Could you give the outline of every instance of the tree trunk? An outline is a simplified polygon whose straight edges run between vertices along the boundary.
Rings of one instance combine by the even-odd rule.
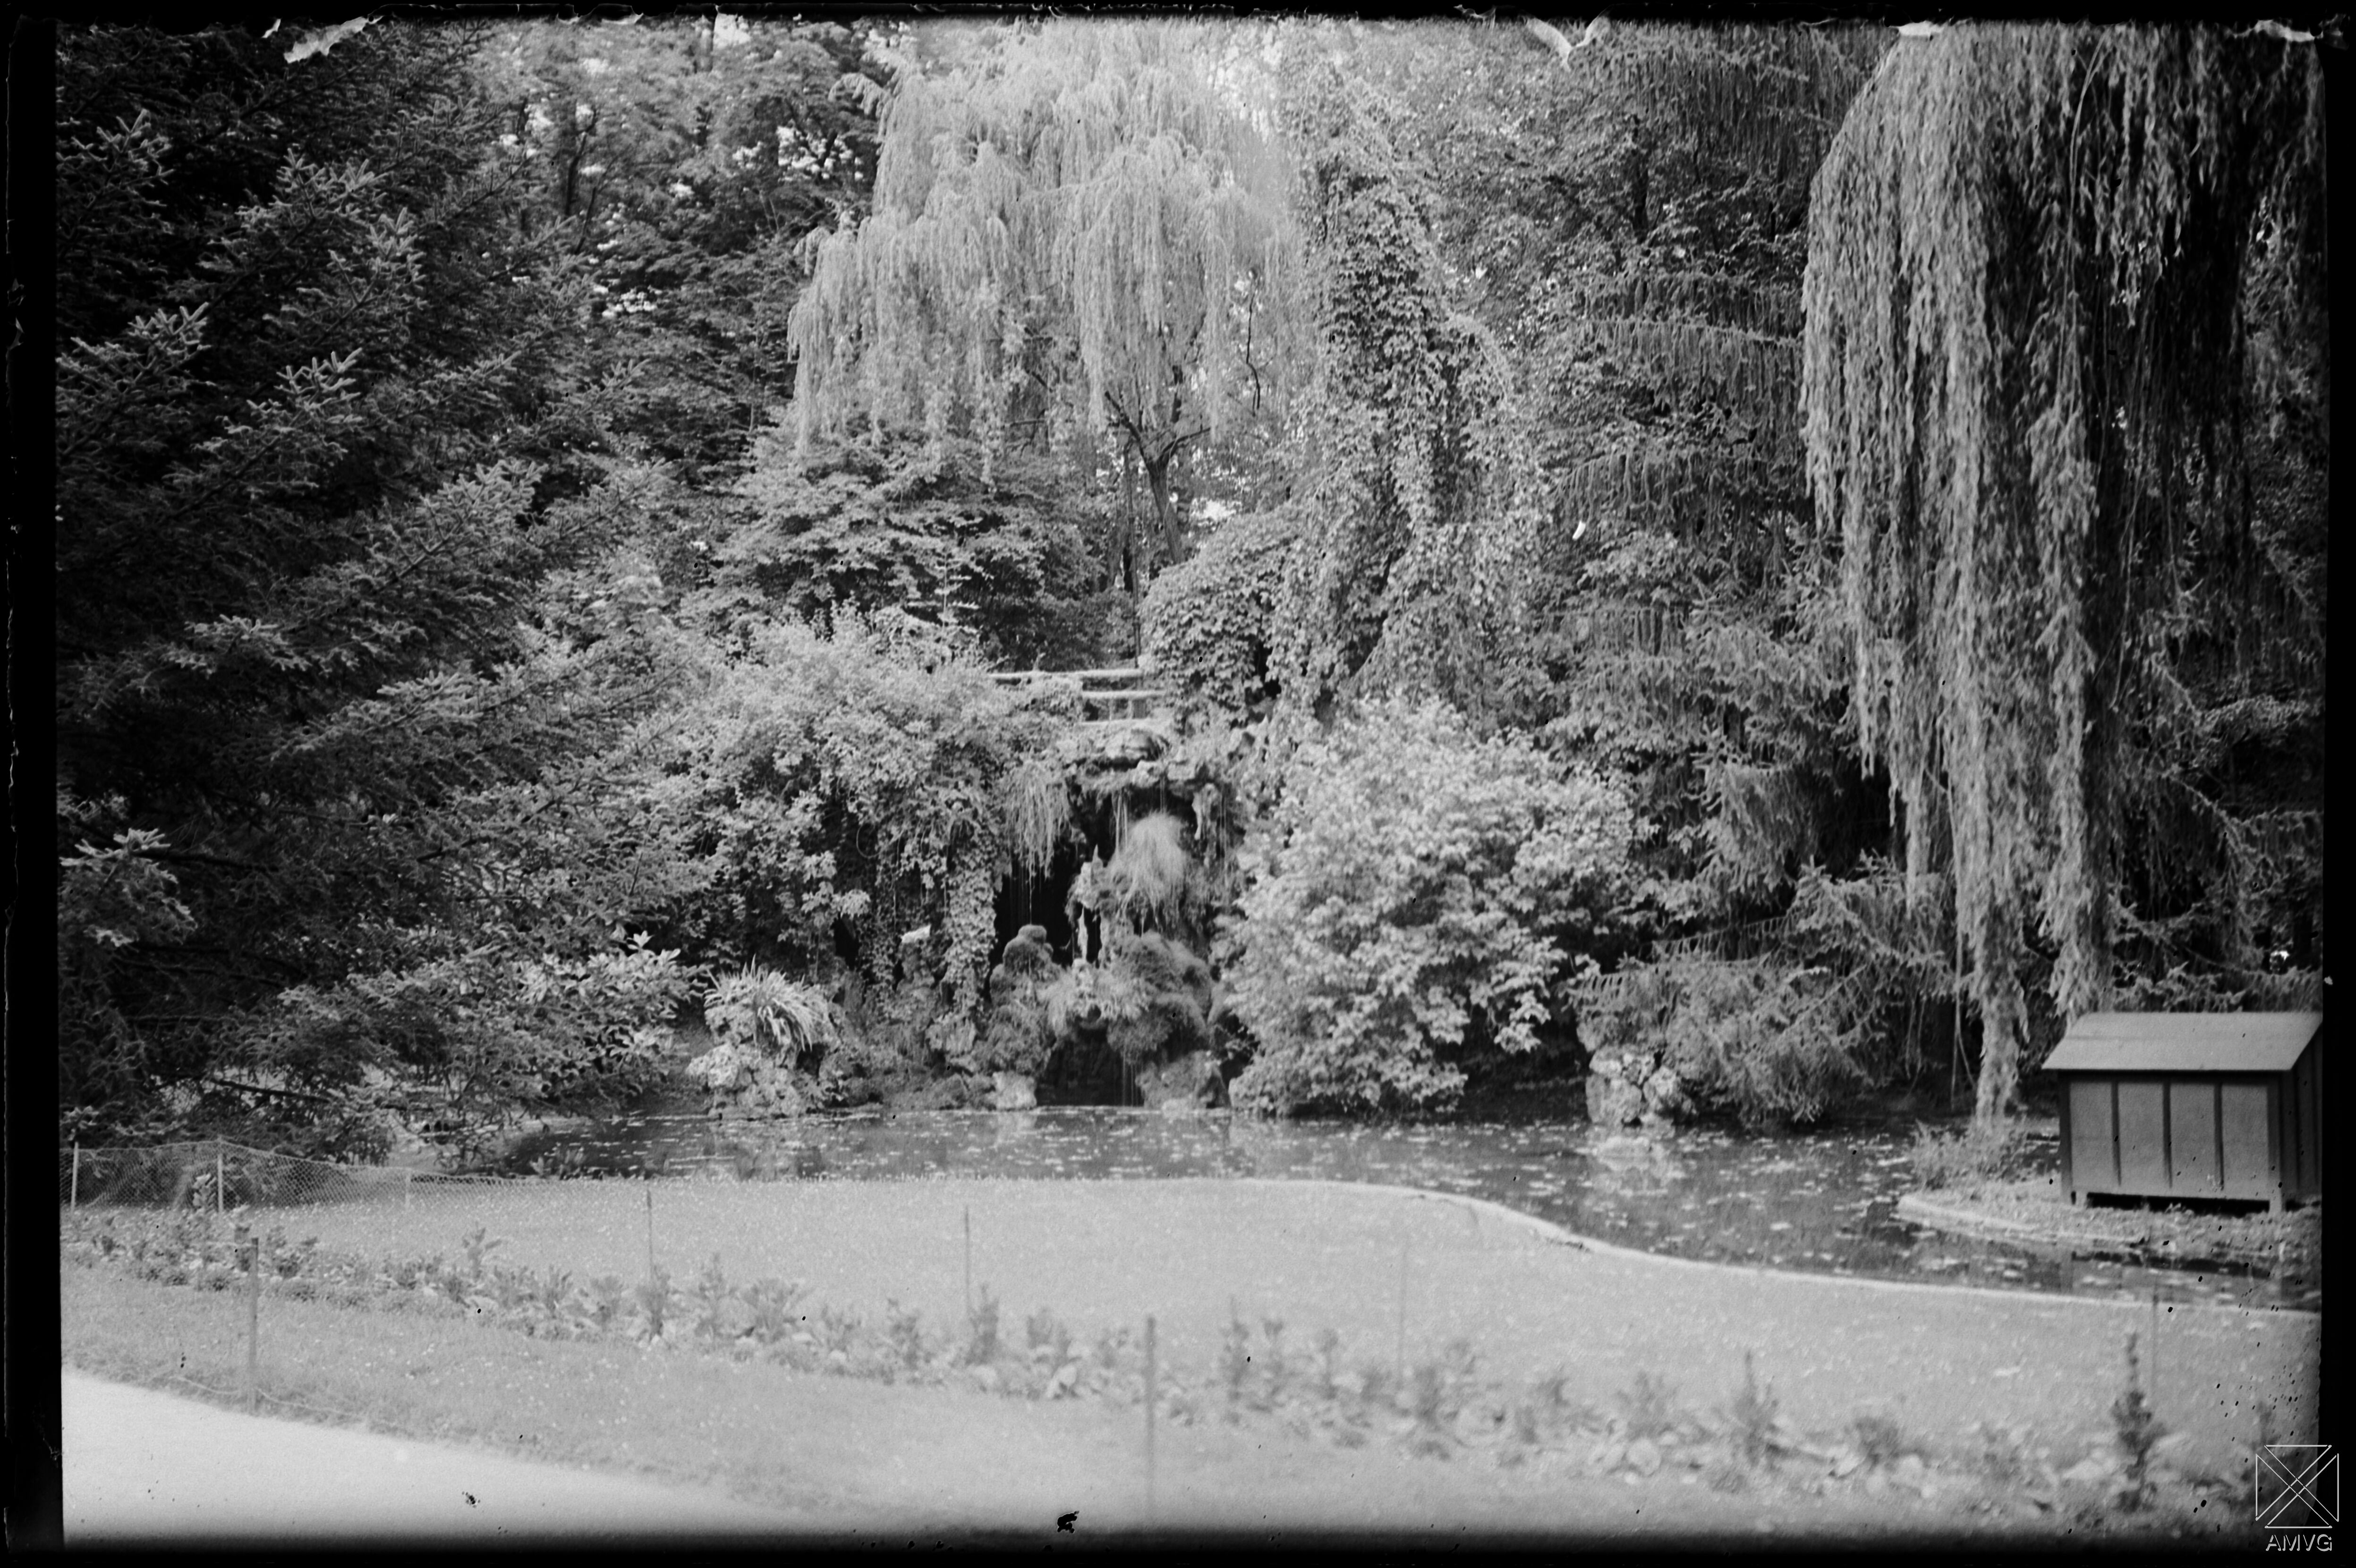
[[[1981,1058],[1978,1070],[1974,1120],[1975,1129],[1994,1130],[2019,1108],[2019,1078],[2020,1049],[2020,1028],[2017,1019],[1999,1019],[1991,1016],[1992,1010],[1983,1006]]]
[[[1163,567],[1173,564],[1183,558],[1182,527],[1173,495],[1171,474],[1178,449],[1173,447],[1159,457],[1143,459],[1143,465],[1152,500]]]

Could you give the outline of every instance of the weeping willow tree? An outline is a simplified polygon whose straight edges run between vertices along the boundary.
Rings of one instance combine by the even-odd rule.
[[[904,59],[884,110],[873,214],[816,240],[811,278],[790,322],[801,432],[838,432],[853,421],[978,435],[993,451],[1014,440],[1066,454],[1089,474],[1106,455],[1119,464],[1126,496],[1142,482],[1162,560],[1180,557],[1185,541],[1176,485],[1186,453],[1280,407],[1292,357],[1285,349],[1294,240],[1286,198],[1288,166],[1275,147],[1244,30],[1158,19],[1000,25],[962,31],[963,47],[938,68]]]
[[[2214,30],[1971,26],[1899,44],[1851,109],[1814,184],[1805,283],[1804,406],[1810,482],[1822,517],[1838,532],[1856,664],[1852,699],[1863,752],[1886,767],[1904,815],[1909,872],[1948,868],[1984,1037],[1976,1114],[1990,1122],[2016,1104],[2033,944],[2051,950],[2051,1001],[2063,1019],[2103,1006],[2111,994],[2123,827],[2131,814],[2152,861],[2194,862],[2227,907],[2241,902],[2245,836],[2163,747],[2190,698],[2183,671],[2204,631],[2184,611],[2223,583],[2273,641],[2320,645],[2320,611],[2253,532],[2251,336],[2259,307],[2321,339],[2321,80],[2312,48]]]
[[[1302,417],[1312,462],[1299,487],[1301,524],[1277,601],[1274,659],[1286,700],[1302,709],[1344,692],[1393,690],[1445,695],[1468,707],[1482,707],[1488,650],[1512,620],[1511,568],[1532,519],[1519,499],[1517,456],[1510,421],[1513,371],[1489,332],[1449,305],[1427,206],[1358,86],[1345,79],[1330,58],[1294,69],[1284,112],[1301,156],[1299,192],[1316,351]]]

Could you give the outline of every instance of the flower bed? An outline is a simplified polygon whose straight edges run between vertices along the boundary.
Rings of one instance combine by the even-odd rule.
[[[1864,1412],[1840,1430],[1804,1432],[1782,1413],[1774,1390],[1751,1373],[1724,1401],[1707,1409],[1681,1400],[1670,1384],[1643,1373],[1605,1409],[1571,1396],[1560,1373],[1513,1381],[1489,1374],[1469,1339],[1417,1360],[1348,1358],[1332,1328],[1299,1335],[1273,1317],[1250,1323],[1234,1310],[1210,1364],[1162,1361],[1155,1372],[1156,1414],[1177,1426],[1215,1422],[1346,1449],[1379,1445],[1419,1457],[1472,1459],[1520,1473],[1688,1481],[1721,1491],[1820,1498],[1891,1494],[2023,1521],[2124,1500],[2128,1458],[2098,1444],[2077,1460],[2017,1425],[1981,1422],[1960,1443],[1913,1436],[1885,1413]],[[562,1267],[523,1268],[501,1259],[502,1243],[477,1225],[447,1252],[380,1259],[265,1231],[258,1239],[265,1295],[473,1320],[542,1339],[631,1342],[649,1352],[721,1358],[895,1384],[963,1387],[1018,1401],[1094,1400],[1137,1407],[1145,1400],[1144,1346],[1127,1327],[1083,1336],[1049,1309],[1013,1323],[984,1285],[963,1323],[932,1324],[894,1300],[878,1316],[816,1301],[798,1280],[727,1280],[717,1258],[687,1279],[657,1266],[635,1283],[607,1273],[579,1280]],[[203,1290],[240,1286],[241,1216],[111,1212],[63,1216],[63,1256],[70,1264]],[[2229,1480],[2182,1464],[2172,1445],[2158,1451],[2156,1501],[2163,1517],[2190,1517]]]

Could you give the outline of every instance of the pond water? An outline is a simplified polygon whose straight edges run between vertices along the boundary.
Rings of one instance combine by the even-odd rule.
[[[501,1169],[559,1175],[718,1174],[750,1180],[945,1177],[1025,1179],[1313,1178],[1417,1187],[1491,1200],[1586,1235],[1658,1253],[1797,1270],[2043,1291],[2310,1307],[2320,1304],[2318,1281],[2264,1279],[2244,1269],[2092,1257],[1941,1234],[1897,1219],[1894,1204],[1911,1184],[1908,1130],[1872,1127],[1764,1135],[1688,1128],[1665,1136],[1606,1135],[1583,1121],[1269,1122],[1215,1113],[1174,1116],[1113,1107],[1050,1107],[1033,1112],[853,1112],[759,1125],[717,1125],[697,1115],[637,1115],[530,1135],[512,1148]],[[2059,1159],[2051,1131],[2032,1136],[2032,1161],[2050,1171]]]

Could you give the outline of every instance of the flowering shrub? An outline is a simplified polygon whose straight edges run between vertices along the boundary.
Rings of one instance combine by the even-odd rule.
[[[1560,766],[1522,737],[1475,740],[1464,720],[1442,705],[1376,704],[1293,754],[1272,819],[1242,854],[1248,887],[1228,939],[1227,1002],[1263,1046],[1233,1090],[1237,1105],[1277,1114],[1312,1105],[1423,1106],[1452,1098],[1463,1075],[1441,1057],[1475,1035],[1506,1051],[1530,1051],[1557,1010],[1563,981],[1593,963],[1579,951],[1623,869],[1633,821],[1624,797],[1603,779]]]

